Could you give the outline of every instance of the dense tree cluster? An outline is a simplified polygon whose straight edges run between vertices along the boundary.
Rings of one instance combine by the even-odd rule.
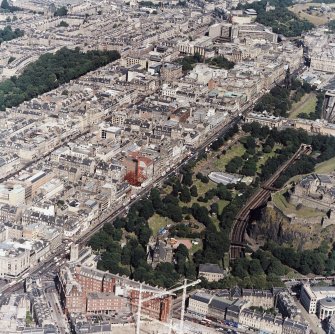
[[[62,20],[59,24],[58,26],[61,27],[68,27],[69,25],[67,22]]]
[[[288,1],[272,0],[274,1],[260,0],[262,1],[257,1],[250,4],[243,5],[239,5],[238,8],[242,9],[251,8],[257,10],[257,16],[256,21],[266,26],[272,27],[273,32],[283,35],[287,37],[294,37],[299,36],[305,31],[311,30],[315,26],[306,20],[301,20],[293,13],[286,7],[292,5],[292,1]],[[274,10],[266,11],[266,6],[268,2],[276,8]]]
[[[262,96],[261,98],[255,106],[254,110],[260,112],[266,111],[276,116],[287,116],[287,112],[291,107],[291,102],[289,98],[290,93],[288,89],[283,87],[276,86],[270,90],[270,92]]]
[[[195,64],[203,61],[203,57],[198,53],[196,53],[192,56],[186,56],[180,59],[179,62],[182,66],[183,71],[188,71],[192,70]],[[206,60],[206,63],[213,66],[220,68],[226,69],[228,70],[233,68],[235,64],[233,64],[235,63],[228,60],[223,56],[218,56]]]
[[[313,0],[313,2],[318,3],[333,4],[334,2],[334,0],[314,0],[316,1]]]
[[[0,6],[3,11],[10,12],[20,11],[22,9],[20,8],[15,6],[11,6],[8,2],[8,0],[2,0],[1,4]]]
[[[264,247],[264,248],[272,253],[274,257],[278,259],[284,264],[296,270],[302,274],[306,275],[312,273],[317,274],[315,275],[327,274],[329,275],[333,273],[335,269],[335,247],[329,249],[327,242],[323,242],[320,247],[313,250],[298,251],[290,247],[284,246],[280,246],[272,242],[268,242]]]
[[[192,70],[194,65],[202,61],[202,57],[199,53],[195,53],[195,55],[191,56],[186,56],[182,58],[178,61],[182,66],[182,70],[184,71],[188,71]]]
[[[335,32],[335,20],[332,20],[328,22],[328,28],[333,32]]]
[[[225,134],[224,136],[221,136],[216,139],[211,145],[211,147],[214,151],[218,151],[225,141],[227,141],[233,137],[239,130],[237,124],[236,124],[228,130]]]
[[[0,44],[5,41],[9,41],[23,36],[24,35],[24,31],[19,29],[18,28],[13,31],[11,27],[11,26],[4,27],[6,28],[0,30]]]
[[[105,270],[115,273],[130,275],[136,280],[145,281],[150,284],[163,286],[168,288],[175,284],[179,279],[181,275],[193,279],[196,275],[196,267],[189,257],[188,250],[184,245],[180,245],[175,252],[175,264],[161,263],[154,270],[147,263],[147,256],[146,247],[152,232],[148,225],[148,220],[156,211],[166,215],[167,205],[171,203],[174,207],[178,207],[181,215],[181,209],[178,205],[178,198],[168,194],[162,201],[159,191],[153,188],[148,199],[143,199],[132,205],[126,217],[122,218],[117,218],[113,223],[113,225],[108,223],[104,225],[103,229],[96,234],[90,239],[89,244],[93,249],[101,252],[101,259],[98,264],[99,268]],[[121,248],[120,243],[123,229],[129,233],[134,234],[128,240],[125,246]],[[181,224],[176,226],[180,227],[185,225]]]
[[[151,1],[140,1],[139,4],[140,7],[144,7],[155,8],[159,7],[159,5],[154,3]]]
[[[226,277],[218,282],[212,282],[210,283],[205,280],[201,281],[204,288],[218,289],[225,288],[232,288],[237,285],[246,288],[259,288],[263,289],[283,286],[283,282],[280,280],[280,276],[285,275],[289,269],[284,265],[276,257],[272,255],[270,251],[258,250],[257,252],[253,253],[251,258],[241,258],[236,260],[232,265],[232,272],[230,276]]]
[[[104,66],[120,57],[118,51],[90,51],[86,53],[81,52],[78,48],[72,50],[63,48],[54,54],[44,54],[35,62],[29,65],[19,77],[12,77],[0,83],[0,110],[4,110],[7,107],[11,107],[16,106],[25,101],[56,88],[65,83],[66,83],[102,66]]]
[[[56,17],[59,17],[66,16],[68,12],[68,9],[64,6],[57,8],[54,13],[55,18]]]
[[[269,252],[261,250],[256,251],[258,252],[253,253],[251,259],[246,258],[242,258],[235,261],[233,265],[233,275],[242,278],[249,276],[256,276],[264,274],[268,275],[283,276],[288,272],[288,268],[283,265],[280,260],[279,260]]]
[[[235,64],[234,62],[228,60],[223,56],[218,56],[213,58],[212,58],[207,61],[208,63],[209,64],[216,67],[226,69],[228,70],[233,68]]]
[[[302,83],[298,80],[294,80],[289,83],[288,87],[276,86],[270,90],[270,92],[262,96],[262,97],[255,106],[254,110],[261,112],[266,111],[276,116],[281,116],[286,117],[288,112],[292,106],[292,102],[298,102],[305,93],[311,93],[312,87],[306,82]]]
[[[229,161],[225,167],[225,170],[230,173],[236,173],[241,174],[247,176],[253,176],[256,174],[258,157],[255,153],[256,153],[256,142],[252,135],[241,139],[241,141],[246,149],[246,153],[242,157],[238,156],[234,157]]]

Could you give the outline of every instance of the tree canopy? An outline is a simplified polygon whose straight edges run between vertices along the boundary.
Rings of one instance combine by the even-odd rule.
[[[54,11],[54,16],[57,17],[57,16],[59,17],[66,16],[68,12],[67,8],[64,6],[57,8],[55,12]]]
[[[20,8],[15,6],[11,6],[8,2],[8,0],[2,0],[1,4],[0,6],[3,11],[9,12],[13,12],[21,10]]]
[[[294,37],[299,36],[305,31],[311,30],[315,26],[307,20],[301,20],[293,13],[286,7],[292,5],[292,1],[288,0],[278,1],[280,0],[267,1],[269,0],[260,0],[262,1],[257,1],[250,4],[249,3],[244,5],[239,4],[238,8],[242,9],[251,8],[257,11],[257,16],[256,21],[266,26],[272,27],[273,32],[283,35],[287,37]],[[266,11],[267,2],[271,5],[276,8],[273,10]]]
[[[24,101],[29,100],[41,94],[56,88],[65,83],[66,83],[102,66],[104,66],[121,57],[117,51],[89,51],[86,53],[81,52],[79,48],[72,50],[66,48],[62,48],[54,54],[47,53],[43,55],[35,62],[29,65],[19,77],[12,77],[0,83],[0,110],[4,110],[7,107],[17,106]]]
[[[0,30],[0,44],[5,41],[9,41],[23,36],[24,35],[24,31],[19,29],[18,28],[13,31],[11,27],[11,26],[4,27],[6,28]]]

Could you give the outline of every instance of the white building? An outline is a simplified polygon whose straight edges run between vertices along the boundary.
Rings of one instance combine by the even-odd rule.
[[[19,206],[23,204],[25,204],[25,189],[23,186],[19,185],[10,186],[2,184],[0,184],[0,202],[13,205],[15,206]]]
[[[16,248],[14,244],[2,243],[0,245],[0,277],[10,278],[17,277],[22,273],[29,268],[30,264],[30,250],[21,248]]]
[[[197,293],[189,297],[189,299],[188,312],[193,313],[199,316],[205,316],[208,314],[209,304],[213,297],[214,296],[204,293]]]
[[[311,286],[308,284],[304,284],[301,289],[300,300],[301,303],[307,311],[308,313],[313,314],[317,314],[318,317],[323,320],[332,315],[335,314],[335,286]]]

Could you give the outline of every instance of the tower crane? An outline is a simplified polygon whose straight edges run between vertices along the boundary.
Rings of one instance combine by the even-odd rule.
[[[153,299],[159,298],[168,295],[176,295],[173,293],[179,290],[183,290],[181,310],[181,316],[180,323],[178,327],[171,324],[166,324],[162,322],[159,323],[163,324],[171,329],[174,329],[177,333],[184,334],[184,319],[185,309],[186,295],[187,287],[195,286],[201,282],[201,280],[197,280],[189,283],[187,283],[187,279],[184,279],[184,284],[178,287],[168,290],[158,291],[157,293],[150,290],[153,295],[149,297],[142,299],[142,293],[146,291],[143,289],[143,285],[141,282],[139,289],[135,289],[140,292],[139,293],[137,313],[136,328],[136,334],[140,334],[140,330],[141,314],[142,304]]]

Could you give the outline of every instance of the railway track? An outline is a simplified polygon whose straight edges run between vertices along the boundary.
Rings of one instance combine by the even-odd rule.
[[[263,204],[267,202],[271,194],[271,190],[273,190],[273,184],[278,178],[288,167],[302,156],[302,155],[311,153],[311,147],[308,145],[302,144],[299,148],[289,160],[282,164],[272,176],[262,184],[262,186],[247,202],[245,206],[241,209],[236,218],[230,236],[231,243],[230,246],[230,260],[234,260],[242,256],[243,256],[243,251],[246,245],[245,246],[244,238],[251,210],[255,209],[259,207]]]

